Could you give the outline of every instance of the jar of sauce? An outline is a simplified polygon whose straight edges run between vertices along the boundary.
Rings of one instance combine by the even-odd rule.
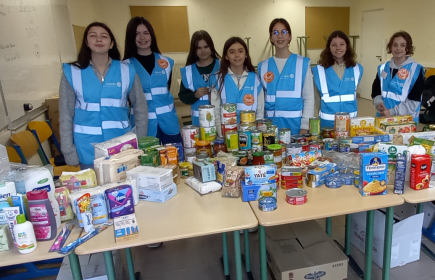
[[[335,140],[335,132],[333,128],[328,127],[324,127],[323,129],[322,127],[322,132],[321,134],[323,139],[328,138],[334,138]]]
[[[196,142],[196,149],[197,153],[201,154],[201,152],[204,152],[208,154],[210,158],[211,156],[212,158],[212,154],[210,141],[205,140],[201,141],[199,140],[197,141]]]
[[[282,146],[279,144],[271,144],[273,145],[268,145],[268,150],[273,152],[274,160],[274,164],[278,165],[276,166],[278,167],[282,167]]]
[[[217,155],[219,151],[227,152],[227,148],[225,143],[225,139],[222,137],[217,137],[214,142],[213,151],[214,149],[214,154]]]
[[[253,165],[263,165],[265,164],[264,157],[264,153],[261,151],[257,152],[254,152],[253,155]]]

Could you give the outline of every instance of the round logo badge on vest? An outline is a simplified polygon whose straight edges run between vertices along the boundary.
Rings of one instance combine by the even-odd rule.
[[[166,69],[169,65],[167,61],[163,59],[158,59],[157,61],[159,66],[164,69]]]
[[[265,73],[263,77],[266,82],[269,83],[273,81],[274,79],[274,73],[271,71],[269,71]]]
[[[403,69],[399,69],[397,74],[399,79],[405,80],[409,75],[409,71],[407,69],[401,68]]]
[[[248,106],[252,106],[254,104],[255,100],[253,95],[251,94],[245,94],[243,98],[243,100],[244,104]]]
[[[290,78],[294,78],[294,74],[290,74]]]
[[[117,82],[117,87],[121,87],[121,82]]]

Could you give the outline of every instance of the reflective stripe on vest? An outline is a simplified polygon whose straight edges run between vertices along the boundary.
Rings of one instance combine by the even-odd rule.
[[[380,76],[380,82],[382,94],[383,99],[384,98],[388,98],[398,102],[402,102],[406,100],[408,96],[412,80],[414,76],[418,64],[414,62],[413,64],[412,62],[411,68],[409,72],[409,74],[404,83],[402,89],[402,94],[395,94],[394,92],[388,91],[384,91],[383,86],[384,79]],[[385,63],[380,66],[380,73],[381,73],[385,70],[386,63]],[[397,75],[393,78],[392,76],[391,79],[392,81]]]
[[[335,114],[331,114],[323,113],[321,110],[319,113],[319,117],[325,120],[332,121],[336,120],[335,119]],[[350,114],[349,112],[350,118],[354,118],[357,117],[357,112],[351,112]]]
[[[328,89],[326,76],[324,67],[320,65],[317,65],[318,72],[319,76],[319,79],[321,86],[322,97],[321,98],[325,103],[338,102],[345,102],[354,101],[356,97],[356,90],[358,86],[360,75],[360,70],[358,65],[357,65],[353,67],[355,88],[354,94],[349,94],[332,96],[332,98],[329,94],[329,90]]]

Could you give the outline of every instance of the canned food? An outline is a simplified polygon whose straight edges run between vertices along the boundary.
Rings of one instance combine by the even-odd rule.
[[[291,189],[286,191],[286,202],[292,205],[302,205],[306,203],[307,201],[307,191],[303,189],[295,188]]]
[[[198,126],[190,125],[189,126],[185,126],[182,128],[182,132],[181,132],[183,140],[183,146],[186,148],[193,148],[195,147],[195,143],[199,138],[199,128]]]
[[[240,123],[254,123],[254,127],[255,125],[256,115],[255,111],[251,110],[241,110],[240,113]]]
[[[309,131],[311,135],[319,135],[321,133],[320,126],[320,118],[316,117],[310,117],[309,120]]]
[[[356,175],[352,173],[343,173],[341,174],[340,175],[342,179],[343,181],[344,186],[345,185],[353,185],[355,180]]]
[[[302,145],[302,151],[305,152],[310,150],[310,146],[309,146],[308,142],[303,142],[299,143]]]
[[[339,152],[343,153],[346,152],[350,152],[350,144],[340,144],[339,148]]]
[[[291,137],[293,138],[292,139],[296,140],[295,141],[295,143],[300,143],[307,142],[307,138],[300,135],[295,135]]]
[[[325,186],[329,188],[340,188],[342,185],[343,184],[341,176],[334,175],[330,175],[325,178]]]
[[[352,142],[352,137],[346,136],[342,137],[339,138],[339,142],[340,146],[342,144],[351,144]]]
[[[287,145],[286,146],[286,154],[289,155],[302,153],[302,145],[300,144],[292,143]]]
[[[324,146],[324,150],[329,151],[333,151],[331,150],[338,151],[338,141],[334,140],[336,139],[329,138],[325,138],[327,139],[323,139]]]
[[[232,125],[237,124],[237,107],[235,103],[225,103],[220,105],[221,107],[221,124],[224,125]]]
[[[312,135],[309,133],[305,133],[301,135],[304,139],[305,137],[305,141],[310,142],[312,141]]]
[[[227,131],[225,135],[226,139],[227,149],[228,152],[235,151],[236,151],[239,149],[238,145],[239,141],[238,136],[238,132],[236,131]]]
[[[202,127],[201,125],[200,130],[200,139],[204,141],[211,141],[211,142],[215,140],[216,138],[216,126],[208,127]]]
[[[266,131],[268,132],[263,132],[263,150],[267,150],[267,146],[273,144],[275,144],[275,135],[274,131],[270,130]]]
[[[267,129],[270,130],[274,131],[275,135],[275,143],[278,143],[279,141],[279,127],[276,125],[269,125],[271,126]]]
[[[226,135],[226,132],[229,131],[237,131],[237,124],[223,124],[221,125],[222,135]]]
[[[248,151],[236,151],[231,153],[238,158],[237,163],[238,166],[246,166],[248,162]]]
[[[188,162],[193,163],[193,162],[196,158],[196,153],[187,153],[185,157],[186,162]]]
[[[211,145],[210,141],[197,141],[196,144],[196,152],[199,153],[205,152],[206,153],[211,157],[212,156],[212,152]]]
[[[291,130],[288,128],[283,128],[279,130],[279,144],[283,144],[286,145],[290,143],[291,141]]]
[[[239,125],[240,129],[244,129],[253,130],[256,128],[255,123],[256,122],[252,122],[250,123],[242,123]]]
[[[239,149],[242,150],[250,150],[251,148],[251,131],[247,129],[240,129],[238,133],[239,145]]]
[[[345,112],[338,112],[336,113],[335,114],[335,131],[342,132],[346,132],[350,130],[350,117],[349,113]]]
[[[258,144],[252,144],[252,148],[251,148],[253,153],[255,152],[259,152],[263,151],[263,146],[262,144],[256,145]]]
[[[350,144],[350,152],[359,153],[359,145],[357,144]]]
[[[342,132],[336,131],[335,134],[335,138],[346,137],[344,136],[349,136],[349,132],[348,131],[346,132]]]
[[[198,107],[199,115],[199,123],[200,127],[211,127],[216,126],[215,107],[214,105],[202,105]]]
[[[258,119],[260,120],[256,120],[256,128],[261,131],[264,132],[266,132],[272,123],[272,120],[268,119]]]
[[[310,145],[309,143],[309,151],[321,151],[322,149],[322,142],[317,140],[313,141],[312,141]]]
[[[302,168],[300,167],[288,166],[283,166],[281,170],[281,188],[283,189],[302,188]]]
[[[277,209],[277,199],[274,197],[261,197],[258,201],[258,205],[260,210],[266,212],[268,212],[273,211]]]
[[[251,131],[251,143],[254,145],[258,145],[263,143],[262,132],[260,130],[256,130],[256,129]]]
[[[272,151],[266,150],[262,153],[264,153],[264,160],[265,164],[273,164],[274,162],[274,153]]]
[[[322,132],[321,134],[323,139],[328,138],[335,138],[335,133],[333,128],[325,127],[323,129],[322,127]]]

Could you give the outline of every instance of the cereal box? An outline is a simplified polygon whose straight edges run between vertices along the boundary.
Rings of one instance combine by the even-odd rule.
[[[244,202],[257,200],[261,197],[269,196],[270,197],[277,197],[277,188],[276,184],[251,185],[248,185],[243,182],[242,183],[242,199]]]
[[[411,155],[411,160],[410,183],[410,187],[415,190],[419,190],[424,189],[429,187],[430,176],[431,170],[431,157],[427,153],[423,155]]]
[[[350,136],[355,136],[358,134],[366,133],[370,133],[375,125],[375,118],[373,117],[355,117],[357,118],[352,118],[350,119],[351,123],[350,132]]]
[[[258,166],[251,166],[245,167],[245,184],[248,185],[252,185],[271,184],[276,183],[276,166],[274,165],[262,165]]]
[[[361,180],[358,185],[360,192],[362,196],[368,196],[386,194],[387,190],[388,154],[384,152],[375,152],[371,153],[360,153],[360,172]]]
[[[380,128],[380,124],[383,122],[393,123],[394,122],[402,124],[403,123],[408,123],[413,121],[413,117],[410,115],[403,115],[399,116],[381,117],[377,117],[375,120],[375,125]]]
[[[394,122],[393,123],[387,122],[383,122],[380,124],[380,128],[389,134],[397,135],[398,134],[405,133],[416,132],[417,126],[415,122],[402,123]]]

